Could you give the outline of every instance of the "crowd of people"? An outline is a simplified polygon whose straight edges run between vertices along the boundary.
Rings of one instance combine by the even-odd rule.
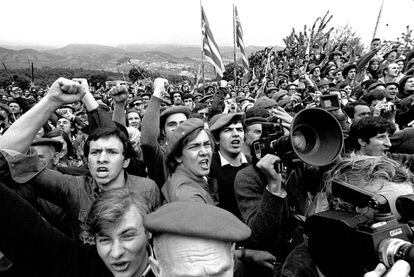
[[[335,272],[327,272],[309,241],[305,220],[314,214],[329,210],[368,214],[367,210],[347,202],[332,193],[332,182],[339,180],[369,192],[386,196],[395,218],[401,219],[394,200],[401,195],[414,194],[414,50],[397,44],[381,55],[382,43],[374,38],[368,51],[359,57],[352,56],[346,44],[329,53],[324,53],[323,48],[315,43],[305,57],[289,57],[289,53],[275,53],[268,47],[255,56],[249,80],[211,82],[197,86],[187,81],[179,84],[169,84],[167,79],[156,78],[149,87],[138,83],[102,88],[90,88],[86,79],[58,79],[45,90],[27,91],[11,86],[0,90],[0,253],[0,273],[9,276],[244,276],[362,276],[408,276],[411,264],[400,260],[389,270],[381,264],[360,271],[345,263]],[[338,125],[341,148],[333,160],[323,165],[297,159],[286,159],[285,152],[271,145],[289,140],[296,115],[310,109],[324,109]],[[335,132],[322,118],[313,117],[314,124],[324,126],[326,133]],[[317,140],[314,133],[306,133],[305,140]]]

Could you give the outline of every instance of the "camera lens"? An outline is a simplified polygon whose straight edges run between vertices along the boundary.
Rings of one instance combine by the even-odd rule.
[[[379,259],[387,268],[391,268],[393,264],[397,261],[402,259],[405,260],[411,264],[414,260],[414,245],[409,242],[405,241],[401,239],[393,238],[389,238],[383,240],[380,244],[378,250]]]

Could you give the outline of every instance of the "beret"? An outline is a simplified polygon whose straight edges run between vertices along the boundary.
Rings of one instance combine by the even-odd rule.
[[[181,141],[191,133],[195,130],[200,128],[204,128],[204,123],[202,119],[196,118],[189,118],[179,125],[174,131],[168,141],[167,151],[167,155],[168,157],[175,152],[180,142]]]
[[[255,101],[254,108],[266,108],[273,107],[277,105],[277,102],[273,99],[271,99],[265,96],[259,98]]]
[[[245,117],[244,113],[229,113],[227,114],[218,114],[214,116],[213,117],[210,122],[210,129],[209,129],[212,133],[220,130],[234,120],[240,120],[244,122],[244,117]]]
[[[63,146],[63,144],[59,141],[54,139],[48,138],[37,138],[32,142],[31,146],[36,146],[43,145],[52,146],[55,148],[56,152],[60,152],[62,150]]]
[[[322,68],[318,65],[315,66],[315,67],[311,69],[309,73],[312,74],[314,70],[318,68],[320,69]]]
[[[235,242],[245,240],[250,237],[251,233],[250,228],[231,213],[225,210],[208,204],[190,201],[179,201],[164,205],[154,212],[144,216],[143,223],[144,227],[153,234],[171,234],[197,238],[211,239],[211,240]]]
[[[278,88],[273,86],[266,89],[267,92],[274,91],[276,90],[277,92]]]
[[[288,74],[284,73],[278,73],[278,75],[277,73],[278,77],[282,77],[286,79],[286,80],[289,79]]]
[[[261,117],[248,117],[250,118],[246,118],[245,123],[246,126],[249,126],[255,124],[272,124],[265,119],[267,118]]]
[[[322,79],[318,82],[317,86],[320,87],[327,85],[331,84],[330,83],[328,79],[324,78]]]
[[[379,86],[385,86],[383,87],[387,86],[383,83],[381,82],[375,82],[371,84],[370,84],[367,89],[368,93],[369,92],[373,90]],[[398,87],[398,84],[397,85]]]
[[[171,106],[173,107],[169,107],[162,112],[160,116],[160,127],[163,128],[165,122],[168,116],[178,113],[184,113],[186,116],[188,118],[190,114],[190,110],[187,107],[183,106]]]

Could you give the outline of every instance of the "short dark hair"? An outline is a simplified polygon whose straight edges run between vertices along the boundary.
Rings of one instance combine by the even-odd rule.
[[[364,142],[369,143],[370,138],[375,137],[376,135],[388,132],[390,135],[394,133],[396,129],[395,125],[390,121],[378,116],[372,117],[365,117],[357,122],[352,124],[350,128],[349,135],[349,139],[352,146],[352,150],[359,150],[361,146],[358,142],[358,139],[362,139]]]
[[[132,157],[133,157],[134,153],[133,147],[128,137],[125,132],[121,131],[119,128],[115,127],[107,127],[103,128],[98,128],[93,131],[88,137],[85,143],[84,148],[84,156],[87,158],[89,154],[90,146],[91,141],[95,141],[101,138],[115,137],[119,139],[121,142],[123,146],[123,154],[126,160]]]
[[[210,140],[212,147],[213,150],[214,148],[214,141],[211,136],[209,132],[206,129],[202,128],[197,128],[190,133],[183,139],[180,141],[177,147],[174,152],[169,155],[168,156],[167,165],[170,171],[171,172],[175,172],[176,168],[178,165],[176,158],[177,157],[182,154],[184,148],[189,142],[193,140],[204,130],[207,134]]]
[[[218,142],[219,142],[220,138],[220,134],[222,130],[223,130],[228,126],[234,124],[241,123],[243,127],[244,132],[246,132],[246,128],[245,125],[244,120],[237,117],[234,117],[229,123],[217,130],[216,130],[213,132],[212,130],[211,133],[212,134],[215,141]]]
[[[355,110],[355,106],[360,105],[364,105],[369,107],[369,106],[365,101],[361,100],[357,100],[353,102],[349,102],[345,105],[344,110],[345,114],[346,113],[349,118],[353,119],[354,117]]]
[[[381,90],[374,89],[367,94],[363,96],[361,100],[365,101],[368,105],[369,106],[371,105],[374,100],[381,100],[385,98],[386,96],[385,92]]]

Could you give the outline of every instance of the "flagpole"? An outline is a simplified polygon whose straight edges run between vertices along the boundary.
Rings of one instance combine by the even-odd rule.
[[[201,52],[202,56],[201,65],[202,74],[203,88],[203,96],[205,92],[205,75],[204,58],[204,36],[202,31],[201,42]],[[201,22],[202,26],[201,26],[203,29],[202,14],[202,4],[201,0],[200,1],[200,8]]]
[[[379,11],[375,27],[373,35],[373,38],[371,39],[375,39],[376,37],[376,35],[377,31],[381,16],[384,2],[384,0],[382,0],[381,6]]]
[[[233,71],[234,77],[234,82],[235,88],[237,85],[237,68],[236,51],[236,34],[235,11],[235,6],[233,3],[233,32],[234,56],[234,73]]]

